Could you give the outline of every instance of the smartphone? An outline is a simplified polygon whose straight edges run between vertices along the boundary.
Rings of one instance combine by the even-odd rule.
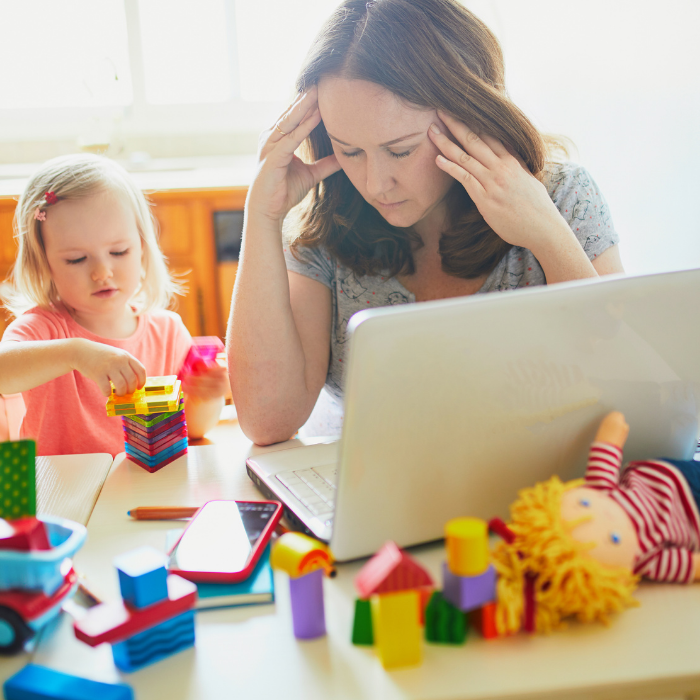
[[[168,567],[170,572],[195,582],[231,583],[243,580],[249,576],[268,542],[282,515],[282,503],[275,501],[248,501],[214,500],[204,504],[195,514],[170,553]]]

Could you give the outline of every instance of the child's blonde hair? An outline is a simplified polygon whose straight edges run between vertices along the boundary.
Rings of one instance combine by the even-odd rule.
[[[493,562],[498,573],[496,623],[499,634],[515,633],[520,629],[524,611],[524,588],[526,576],[534,574],[535,631],[548,633],[565,625],[564,619],[571,616],[585,622],[597,620],[607,624],[610,614],[638,604],[632,596],[639,578],[625,567],[614,568],[606,567],[585,553],[594,545],[579,542],[569,534],[582,520],[564,521],[561,516],[562,495],[567,490],[581,486],[582,479],[563,484],[557,476],[548,481],[520,491],[517,500],[511,506],[512,522],[507,525],[516,537],[512,543],[502,543],[493,551]]]
[[[14,228],[18,246],[17,256],[10,279],[10,285],[5,285],[1,296],[7,309],[16,316],[34,306],[49,308],[58,301],[58,294],[52,280],[42,238],[41,221],[35,218],[36,209],[50,212],[50,206],[46,199],[46,193],[53,192],[59,200],[77,200],[106,190],[117,191],[126,197],[133,210],[142,243],[142,271],[140,285],[133,299],[137,303],[140,312],[166,308],[172,303],[173,295],[182,293],[181,285],[171,276],[158,244],[156,222],[145,196],[122,167],[105,157],[88,154],[76,154],[52,159],[45,163],[34,173],[21,196],[15,211]]]

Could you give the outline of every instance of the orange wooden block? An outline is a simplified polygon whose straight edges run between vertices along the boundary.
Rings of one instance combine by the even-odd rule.
[[[499,636],[496,626],[495,613],[496,615],[496,603],[492,602],[470,613],[470,622],[485,639],[497,639]]]

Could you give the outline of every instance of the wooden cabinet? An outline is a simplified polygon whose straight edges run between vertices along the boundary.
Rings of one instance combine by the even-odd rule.
[[[243,210],[247,187],[230,188],[157,191],[147,193],[160,228],[160,244],[171,270],[186,286],[185,296],[176,298],[175,310],[180,314],[191,335],[216,335],[224,338],[236,263],[225,263],[220,272],[217,265],[213,215],[216,211]],[[0,197],[0,276],[4,279],[11,269],[16,253],[12,227],[16,198]],[[0,314],[0,335],[9,321]]]

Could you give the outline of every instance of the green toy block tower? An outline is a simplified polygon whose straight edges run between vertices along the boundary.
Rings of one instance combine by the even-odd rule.
[[[0,442],[0,517],[9,520],[36,515],[36,494],[35,467],[36,445],[33,440],[21,440],[19,441]]]

